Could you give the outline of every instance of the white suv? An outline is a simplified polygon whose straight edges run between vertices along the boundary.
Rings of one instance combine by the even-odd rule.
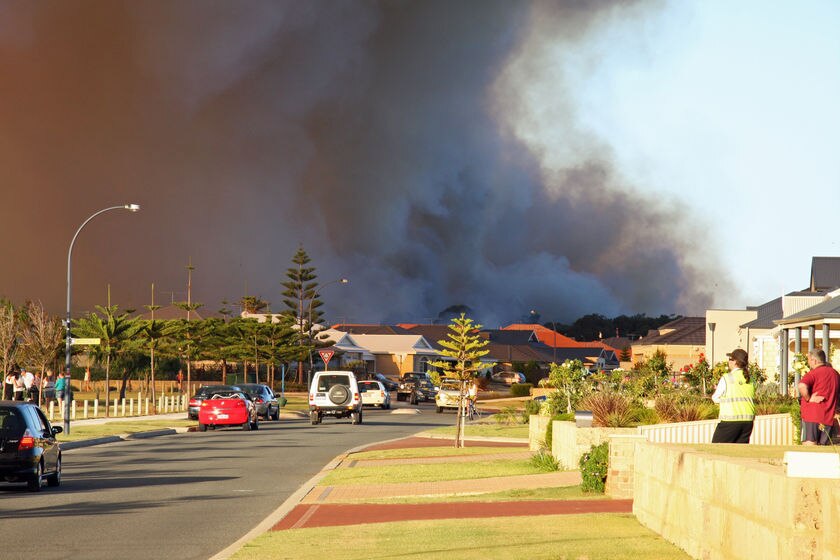
[[[319,424],[325,415],[334,416],[338,418],[350,417],[353,424],[362,424],[362,402],[355,375],[348,371],[323,371],[315,373],[309,392],[309,401],[310,419],[312,425]]]

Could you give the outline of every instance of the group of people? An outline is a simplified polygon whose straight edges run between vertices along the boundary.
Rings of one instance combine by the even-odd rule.
[[[840,419],[840,374],[827,362],[825,352],[820,348],[810,350],[807,358],[810,371],[801,378],[797,388],[800,398],[801,422],[801,440],[803,445],[829,445],[838,434],[834,424]],[[750,378],[747,352],[739,348],[727,354],[730,372],[721,377],[711,400],[720,405],[719,422],[713,435],[712,443],[748,443],[753,430],[755,414],[755,388]]]
[[[2,398],[17,401],[25,401],[39,403],[44,402],[47,406],[54,400],[58,401],[59,410],[63,404],[66,390],[66,381],[64,372],[60,372],[57,379],[51,370],[47,370],[47,374],[43,378],[27,370],[22,370],[18,365],[14,365],[4,379]]]

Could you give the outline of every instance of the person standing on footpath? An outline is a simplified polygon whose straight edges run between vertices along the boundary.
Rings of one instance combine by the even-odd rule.
[[[55,383],[55,393],[60,413],[63,417],[64,412],[64,408],[63,404],[65,396],[66,384],[66,380],[64,371],[60,371],[57,379]]]
[[[712,438],[712,443],[748,443],[753,430],[755,414],[755,387],[750,381],[748,369],[748,355],[746,351],[739,348],[727,354],[730,372],[722,376],[711,399],[720,405],[719,421]]]
[[[831,440],[834,418],[840,396],[840,376],[837,371],[827,364],[825,352],[821,349],[812,349],[808,354],[808,364],[811,369],[806,375],[802,377],[798,386],[798,390],[801,397],[800,403],[801,415],[801,439],[803,445],[829,445]]]
[[[55,382],[53,370],[48,369],[46,374],[43,378],[41,386],[41,393],[43,396],[45,406],[49,407],[50,403],[55,399]]]

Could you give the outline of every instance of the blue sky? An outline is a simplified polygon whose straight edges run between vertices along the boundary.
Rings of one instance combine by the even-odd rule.
[[[737,2],[705,1],[623,7],[612,10],[571,46],[565,33],[551,33],[555,24],[536,7],[529,38],[511,64],[543,65],[532,81],[516,85],[524,112],[510,117],[510,124],[548,168],[569,165],[594,146],[612,155],[615,170],[629,187],[663,200],[674,213],[685,216],[685,226],[705,253],[715,256],[731,276],[735,289],[723,287],[716,292],[715,307],[754,305],[807,285],[812,255],[838,255],[838,232],[834,224],[840,190],[840,159],[837,154],[840,121],[840,2]]]

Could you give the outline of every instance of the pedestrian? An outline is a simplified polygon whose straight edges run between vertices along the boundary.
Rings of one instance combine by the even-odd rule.
[[[59,411],[63,414],[64,409],[63,404],[65,396],[66,381],[64,372],[60,371],[57,379],[55,383],[55,391],[56,399],[58,403]]]
[[[18,401],[24,401],[25,392],[26,390],[24,378],[19,367],[14,371],[13,392],[13,400]]]
[[[802,377],[798,386],[798,390],[801,397],[800,403],[801,413],[801,440],[803,445],[829,445],[834,431],[835,414],[840,396],[840,374],[826,363],[826,356],[824,350],[816,348],[809,351],[807,358],[810,371]]]
[[[55,398],[56,394],[55,387],[55,381],[54,372],[49,368],[43,378],[41,385],[41,393],[44,399],[44,405],[49,409],[50,404]]]
[[[719,421],[712,438],[712,443],[748,443],[753,430],[755,414],[755,404],[754,400],[755,386],[751,383],[748,368],[748,355],[745,350],[738,348],[727,354],[729,371],[721,377],[712,400],[720,405]]]
[[[13,395],[14,384],[15,380],[13,367],[5,377],[2,392],[2,400],[11,399]]]
[[[22,374],[25,390],[25,400],[28,402],[37,402],[38,388],[35,375],[30,370],[24,370]]]

